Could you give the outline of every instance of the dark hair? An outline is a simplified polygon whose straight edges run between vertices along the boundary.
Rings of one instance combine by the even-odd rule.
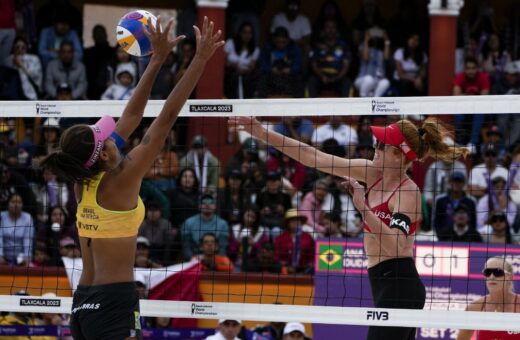
[[[58,206],[51,207],[49,208],[47,213],[48,219],[47,219],[49,227],[52,225],[51,221],[51,217],[54,210],[56,209],[60,209],[64,216],[64,226],[68,227],[71,224],[70,217],[67,211],[64,207],[58,205]]]
[[[329,219],[332,223],[337,223],[341,224],[341,215],[335,212],[328,212],[323,215],[323,218]]]
[[[184,39],[182,43],[182,47],[186,46],[184,45],[189,45],[193,47],[194,50],[196,50],[196,41],[193,39],[191,39],[187,38],[189,39]]]
[[[24,202],[24,201],[23,197],[20,192],[16,191],[11,193],[10,193],[6,202],[10,202],[13,197],[15,196],[19,196],[22,201],[22,206]]]
[[[73,43],[71,42],[73,41],[67,40],[63,40],[60,44],[59,50],[60,50],[64,47],[68,45],[69,46],[71,47],[74,52],[75,50],[75,48]]]
[[[289,39],[289,34],[288,30],[284,27],[283,26],[279,26],[275,28],[272,34],[273,39],[274,38],[279,37],[281,36]]]
[[[246,21],[241,24],[234,38],[233,39],[235,51],[238,54],[242,53],[241,52],[243,47],[243,43],[241,39],[241,33],[244,28],[248,26],[251,27],[252,31],[252,36],[251,40],[247,44],[248,56],[252,55],[255,50],[256,46],[256,41],[254,28],[251,22]]]
[[[338,31],[340,35],[346,33],[346,23],[341,10],[336,1],[332,0],[326,0],[322,5],[320,9],[318,17],[315,22],[315,27],[322,29],[324,26],[325,21],[333,19],[337,23]],[[332,7],[334,10],[334,17],[326,17],[325,11],[328,7]],[[313,32],[313,41],[319,40],[321,32]]]
[[[496,221],[493,221],[498,217],[502,217],[505,222],[506,226],[505,225],[506,239],[506,244],[511,244],[512,242],[512,237],[509,222],[507,218],[507,215],[501,211],[498,211],[490,213],[488,219],[488,223],[492,224]],[[492,211],[494,210],[490,210],[488,211]]]
[[[491,38],[491,37],[496,36],[499,42],[499,50],[498,59],[502,58],[504,52],[504,48],[501,40],[498,34],[494,33],[490,33],[492,34],[489,34],[482,48],[482,52],[481,52],[484,59],[488,58],[491,51],[489,47],[489,42]]]
[[[321,151],[339,157],[344,157],[346,156],[346,152],[344,147],[340,145],[338,141],[337,140],[333,138],[328,138],[330,139],[327,139],[322,142]]]
[[[205,237],[209,236],[214,238],[215,241],[218,246],[218,239],[215,233],[209,232],[207,232],[203,234],[200,239],[200,243],[201,245]]]
[[[38,165],[43,168],[49,168],[54,174],[68,182],[80,182],[87,181],[95,177],[102,170],[99,161],[89,168],[86,168],[84,165],[90,157],[94,148],[94,137],[92,131],[88,125],[76,125],[67,129],[62,135],[59,144],[61,149],[48,155]]]
[[[199,182],[194,169],[190,167],[189,167],[182,169],[179,173],[177,177],[177,185],[180,186],[181,186],[181,182],[183,174],[188,171],[192,172],[194,179],[194,187],[196,190],[199,186]]]
[[[469,56],[464,59],[464,65],[468,64],[469,63],[473,63],[477,65],[477,67],[479,63],[478,62],[476,58],[472,56]]]
[[[413,51],[409,48],[408,43],[408,39],[416,35],[419,36],[419,40],[420,39],[420,35],[416,32],[412,32],[407,35],[407,39],[403,49],[403,56],[404,60],[410,58],[420,67],[423,63],[424,55],[423,51],[421,47],[420,41],[418,47]]]
[[[12,54],[13,52],[14,54],[15,46],[17,43],[17,42],[21,41],[25,44],[27,49],[29,48],[29,43],[26,37],[18,35],[13,42],[11,50]]]
[[[253,204],[249,204],[243,209],[242,214],[242,220],[243,222],[243,217],[245,213],[245,212],[249,211],[249,210],[254,212],[256,216],[255,222],[253,223],[252,228],[254,230],[254,234],[256,234],[260,224],[260,210],[257,205]]]

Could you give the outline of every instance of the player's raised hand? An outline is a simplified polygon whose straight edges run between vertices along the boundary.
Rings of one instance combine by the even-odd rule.
[[[194,25],[193,28],[194,28],[197,46],[196,54],[195,56],[205,61],[209,60],[215,51],[219,48],[223,46],[225,42],[222,40],[220,40],[222,33],[221,29],[214,33],[213,34],[214,26],[214,22],[209,20],[207,17],[204,17],[202,31],[198,27]]]
[[[169,35],[173,24],[173,19],[170,19],[164,30],[162,30],[161,25],[161,17],[158,15],[156,23],[154,26],[150,18],[148,18],[148,24],[145,30],[144,30],[150,41],[152,45],[152,58],[159,59],[162,63],[166,59],[169,53],[174,49],[177,44],[186,37],[183,35],[170,39]]]
[[[264,135],[265,129],[260,122],[256,119],[252,117],[240,116],[237,116],[228,118],[228,124],[229,128],[233,129],[236,131],[244,131],[249,133],[255,137],[259,139],[264,139]]]

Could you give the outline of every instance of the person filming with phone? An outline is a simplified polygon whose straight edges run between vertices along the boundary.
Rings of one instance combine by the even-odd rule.
[[[359,57],[361,61],[359,73],[354,83],[355,87],[359,92],[360,97],[369,97],[367,96],[379,97],[384,96],[390,86],[390,82],[386,75],[385,65],[390,58],[391,52],[391,43],[386,32],[377,25],[365,31],[364,39],[363,43],[359,46]]]

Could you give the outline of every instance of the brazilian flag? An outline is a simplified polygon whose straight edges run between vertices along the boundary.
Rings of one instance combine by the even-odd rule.
[[[320,244],[319,249],[319,270],[327,270],[334,271],[343,269],[343,249],[344,247],[340,245],[336,245]]]

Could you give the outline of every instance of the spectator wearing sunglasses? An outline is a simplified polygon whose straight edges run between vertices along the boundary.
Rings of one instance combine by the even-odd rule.
[[[513,277],[513,265],[502,257],[491,257],[486,263],[483,273],[489,294],[469,304],[466,310],[476,312],[497,312],[520,313],[520,302],[519,295],[514,292]],[[519,339],[518,334],[512,334],[506,331],[495,331],[479,330],[477,333],[477,339]],[[461,330],[458,335],[457,340],[468,340],[472,338],[474,330]]]

